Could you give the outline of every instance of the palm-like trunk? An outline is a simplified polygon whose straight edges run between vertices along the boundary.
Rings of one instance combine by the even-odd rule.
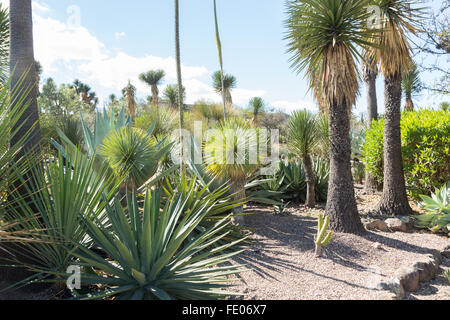
[[[233,102],[231,93],[230,89],[225,89],[225,95],[226,105],[229,112],[232,108]]]
[[[406,92],[405,97],[406,95],[406,98],[404,110],[408,112],[413,112],[414,110],[414,104],[412,100],[412,97],[411,92]]]
[[[159,93],[158,90],[157,85],[152,85],[152,103],[156,106],[158,106],[159,102],[159,96],[158,98]]]
[[[376,85],[376,81],[378,74],[377,67],[370,64],[364,63],[363,66],[363,78],[366,86],[367,94],[367,101],[368,123],[368,127],[370,128],[372,121],[377,120],[378,116],[377,96]],[[377,182],[370,174],[366,169],[365,176],[364,192],[368,194],[372,194],[378,190],[379,186]]]
[[[364,233],[364,228],[359,217],[356,203],[351,168],[351,162],[350,123],[350,119],[347,112],[348,108],[345,104],[332,103],[329,108],[330,148],[329,156],[330,160],[330,172],[328,194],[326,209],[327,214],[330,218],[330,228],[335,231],[349,233]]]
[[[384,152],[384,179],[382,199],[378,205],[378,210],[381,214],[388,215],[408,215],[412,213],[407,197],[405,183],[402,159],[400,119],[401,121],[401,98],[402,94],[401,85],[401,74],[385,77],[385,96],[386,106],[385,117]]]
[[[315,181],[313,171],[312,163],[310,155],[307,155],[303,157],[303,163],[305,170],[306,181],[307,185],[306,206],[312,208],[314,208],[316,204],[315,197]]]
[[[37,102],[36,79],[36,73],[34,56],[33,37],[32,15],[31,0],[15,0],[10,2],[10,65],[12,77],[11,80],[12,103],[26,91],[27,96],[22,107],[26,108],[18,122],[20,128],[15,136],[11,138],[11,144],[14,145],[33,127],[33,129],[29,137],[25,142],[24,148],[23,152],[27,150],[37,150],[39,146],[40,136],[39,115]]]

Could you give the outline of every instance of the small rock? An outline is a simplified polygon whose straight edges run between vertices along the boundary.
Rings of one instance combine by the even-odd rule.
[[[375,243],[371,246],[375,249],[382,249],[382,245],[379,243],[377,242]]]
[[[434,261],[429,260],[427,261],[422,261],[416,262],[413,266],[414,269],[418,270],[419,274],[419,281],[422,282],[430,281],[435,275],[436,274],[436,270],[434,266]]]
[[[408,229],[408,225],[400,219],[398,218],[389,218],[384,221],[388,227],[391,231],[395,231],[406,232]]]
[[[411,267],[403,267],[398,270],[396,274],[395,279],[397,279],[404,290],[409,292],[413,292],[417,290],[419,286],[420,279],[419,270],[416,269]]]
[[[386,232],[389,231],[388,225],[383,221],[379,219],[375,219],[377,220],[374,220],[365,224],[366,229],[371,230],[378,230]]]

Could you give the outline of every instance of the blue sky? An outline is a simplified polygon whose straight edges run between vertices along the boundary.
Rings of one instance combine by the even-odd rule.
[[[173,0],[133,0],[129,1],[85,0],[33,0],[35,48],[35,58],[42,63],[44,70],[43,78],[52,77],[59,83],[71,82],[76,78],[88,83],[104,102],[111,93],[118,95],[129,79],[137,88],[139,97],[143,98],[150,94],[150,89],[138,80],[139,73],[153,69],[163,68],[168,75],[161,89],[175,81]],[[218,11],[223,50],[225,70],[237,77],[238,86],[233,93],[234,103],[244,107],[253,96],[262,96],[271,106],[289,112],[295,109],[315,108],[311,95],[307,93],[307,85],[302,75],[297,75],[290,69],[286,49],[286,43],[283,39],[284,0],[218,0]],[[211,74],[219,68],[215,39],[212,0],[180,0],[180,14],[181,48],[184,84],[187,88],[187,103],[200,99],[220,101],[220,97],[211,89]],[[444,98],[424,95],[416,98],[417,104],[425,106],[439,103]],[[362,95],[355,108],[356,113],[365,110],[365,89],[361,87]],[[382,78],[378,84],[380,108],[383,113],[383,95]],[[434,75],[424,75],[425,79],[432,79]]]

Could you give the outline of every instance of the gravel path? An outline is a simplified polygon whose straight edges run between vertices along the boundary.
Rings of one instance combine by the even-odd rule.
[[[252,229],[251,238],[253,242],[248,250],[235,259],[235,263],[246,263],[251,270],[241,274],[235,290],[245,293],[245,300],[330,300],[390,299],[391,293],[374,288],[380,280],[391,278],[399,267],[411,265],[419,258],[435,249],[443,250],[450,242],[447,237],[425,233],[405,233],[369,232],[363,236],[344,234],[336,234],[331,244],[325,248],[324,258],[315,258],[313,237],[316,232],[316,217],[318,213],[324,213],[323,206],[313,210],[300,206],[287,210],[292,214],[288,216],[275,216],[271,208],[254,206],[246,207],[246,212],[257,214],[245,217],[245,225]],[[450,299],[450,286],[441,275],[435,280],[421,286],[420,291],[409,295],[407,299]],[[367,207],[367,202],[373,202],[376,197],[371,196],[369,200],[364,195],[358,195],[358,204]],[[375,249],[373,245],[376,241],[382,245],[382,249]]]

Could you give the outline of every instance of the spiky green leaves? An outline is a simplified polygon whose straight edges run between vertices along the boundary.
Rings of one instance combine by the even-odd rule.
[[[160,85],[162,81],[165,76],[166,75],[164,70],[151,70],[147,72],[140,74],[139,79],[144,82],[148,84],[149,86]]]
[[[381,65],[381,70],[385,76],[392,76],[397,74],[401,74],[408,71],[412,63],[411,52],[411,48],[408,38],[410,34],[416,34],[419,30],[419,24],[422,17],[422,8],[417,7],[419,0],[373,0],[371,4],[378,7],[381,15],[382,31],[372,42],[375,46],[370,47],[370,55],[374,62]]]
[[[290,117],[288,125],[288,144],[289,150],[297,156],[301,158],[305,156],[310,155],[314,152],[318,145],[319,141],[318,119],[316,115],[306,110],[294,112]]]
[[[102,223],[86,220],[89,234],[92,238],[95,246],[105,252],[111,259],[105,259],[83,245],[75,254],[82,262],[94,266],[100,272],[92,274],[82,274],[83,284],[99,284],[101,289],[97,292],[86,296],[79,296],[80,299],[93,299],[112,298],[134,300],[160,300],[183,299],[197,300],[214,298],[231,294],[223,291],[229,281],[226,276],[242,272],[242,267],[237,265],[217,266],[238,253],[232,249],[240,240],[220,246],[213,246],[228,233],[222,231],[231,222],[227,219],[218,220],[195,236],[193,232],[208,214],[211,203],[196,207],[189,207],[185,196],[177,193],[161,210],[160,190],[146,193],[143,207],[139,206],[136,194],[128,196],[127,214],[118,201],[112,206],[106,206],[109,227]]]
[[[408,71],[409,72],[404,73],[402,77],[402,88],[406,95],[407,95],[411,96],[412,94],[420,92],[422,86],[420,78],[420,73],[418,69],[416,64],[413,64]]]
[[[232,75],[228,74],[224,74],[223,79],[223,88],[225,92],[226,92],[236,87],[237,82],[236,78]],[[222,92],[222,75],[221,71],[218,71],[213,74],[213,86],[217,93],[221,94]]]
[[[112,169],[116,172],[117,176],[121,176],[125,175],[125,179],[128,187],[139,187],[152,177],[157,172],[159,161],[170,149],[172,145],[167,145],[163,146],[163,142],[157,143],[152,136],[152,132],[148,133],[140,129],[128,127],[125,127],[120,130],[113,131],[104,141],[101,147],[100,153],[105,159]]]
[[[219,124],[215,130],[210,130],[210,135],[205,144],[205,149],[207,168],[208,171],[222,178],[234,181],[245,181],[247,176],[255,171],[260,163],[258,146],[258,135],[256,130],[251,128],[246,122],[236,119],[231,119]]]
[[[356,60],[359,55],[358,46],[367,46],[373,31],[366,28],[369,15],[367,8],[369,0],[293,0],[287,2],[287,11],[288,17],[286,21],[287,34],[285,38],[288,42],[288,52],[292,53],[292,68],[300,72],[305,71],[310,83],[310,88],[316,92],[316,96],[327,103],[345,104],[349,106],[354,104],[358,91],[358,72]]]

